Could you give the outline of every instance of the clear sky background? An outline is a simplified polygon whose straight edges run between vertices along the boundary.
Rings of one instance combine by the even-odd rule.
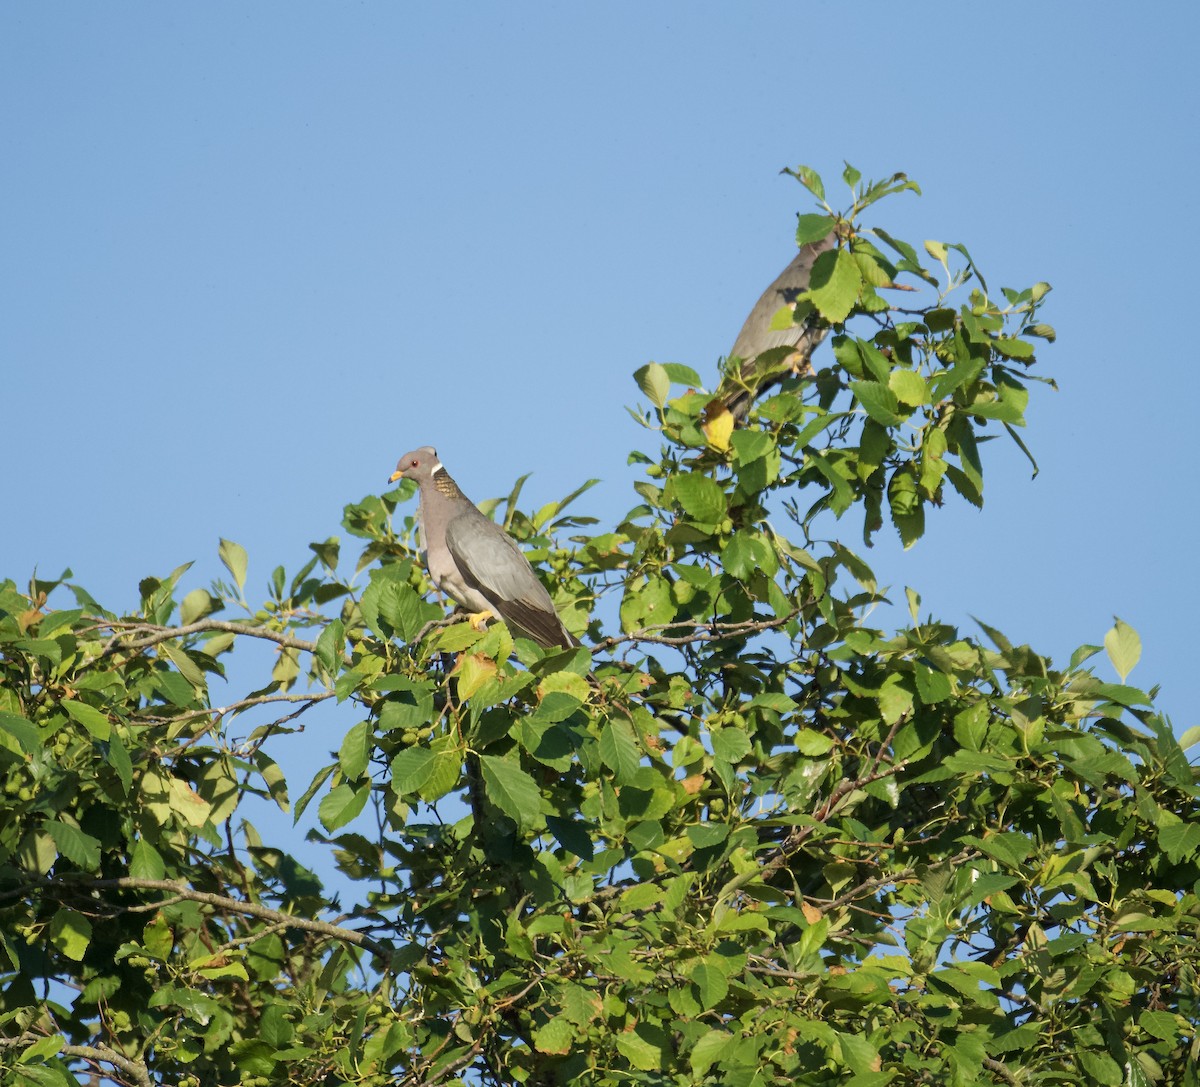
[[[804,162],[835,180],[845,159],[872,177],[905,170],[925,191],[883,203],[875,220],[901,237],[965,242],[993,286],[1055,285],[1044,315],[1059,331],[1036,371],[1058,378],[1060,393],[1035,385],[1025,437],[1043,467],[1037,480],[1008,441],[988,447],[984,512],[953,498],[907,554],[885,529],[869,558],[885,584],[918,588],[927,611],[970,630],[972,614],[1062,661],[1078,643],[1099,642],[1117,614],[1141,631],[1145,655],[1129,682],[1162,690],[1178,732],[1198,722],[1187,676],[1195,673],[1198,372],[1195,331],[1200,7],[1193,3],[672,4],[43,3],[0,6],[0,364],[4,428],[0,577],[55,576],[64,567],[111,609],[134,607],[139,579],[196,559],[187,588],[223,574],[215,556],[220,535],[249,549],[251,594],[261,594],[271,567],[306,562],[308,541],[340,534],[341,505],[380,491],[400,452],[429,442],[475,500],[504,493],[529,470],[525,505],[534,508],[596,475],[605,481],[578,506],[608,522],[634,505],[626,452],[655,445],[623,409],[641,396],[629,375],[647,360],[684,362],[711,378],[758,294],[793,254],[794,213],[811,209],[805,191],[778,170]]]

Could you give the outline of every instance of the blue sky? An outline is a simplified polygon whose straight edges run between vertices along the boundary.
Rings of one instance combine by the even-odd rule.
[[[0,7],[0,339],[6,447],[0,577],[56,574],[65,566],[110,608],[132,607],[138,580],[195,558],[191,588],[219,574],[217,537],[235,538],[250,551],[251,589],[261,590],[273,565],[305,562],[308,541],[340,534],[341,505],[381,489],[400,452],[429,442],[474,499],[502,494],[528,470],[526,504],[535,508],[594,475],[605,479],[578,507],[609,521],[634,505],[625,454],[652,444],[623,409],[640,398],[630,373],[648,360],[684,362],[710,377],[756,297],[791,256],[795,211],[810,210],[802,189],[778,170],[803,162],[834,178],[846,159],[872,177],[904,169],[925,191],[881,205],[878,221],[902,237],[965,242],[993,285],[1054,284],[1045,316],[1060,332],[1038,366],[1062,391],[1035,390],[1025,436],[1043,467],[1035,482],[1018,451],[993,443],[982,514],[956,500],[930,519],[927,537],[906,555],[885,532],[868,557],[885,583],[919,589],[927,612],[968,626],[972,614],[1062,660],[1080,642],[1100,642],[1115,613],[1141,631],[1145,655],[1129,682],[1162,688],[1177,731],[1198,723],[1186,687],[1196,659],[1186,633],[1196,616],[1195,546],[1197,357],[1190,330],[1200,92],[1193,56],[1200,20],[1193,4],[689,4],[561,6],[256,3],[71,5],[51,2]]]

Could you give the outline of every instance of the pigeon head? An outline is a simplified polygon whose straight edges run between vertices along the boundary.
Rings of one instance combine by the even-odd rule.
[[[435,449],[431,446],[424,446],[403,455],[398,461],[395,472],[389,477],[389,482],[394,483],[402,479],[409,479],[419,484],[430,480],[435,473],[444,470],[439,460]]]

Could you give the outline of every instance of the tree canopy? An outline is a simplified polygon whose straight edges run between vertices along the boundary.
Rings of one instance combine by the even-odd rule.
[[[523,544],[583,648],[548,654],[495,622],[482,631],[435,601],[415,547],[411,483],[344,507],[351,548],[330,537],[298,572],[275,567],[261,600],[248,589],[249,556],[233,541],[220,542],[229,580],[187,589],[186,567],[141,581],[137,608],[118,614],[64,577],[0,586],[0,1084],[52,1086],[89,1074],[121,1084],[797,1084],[1196,1084],[1200,829],[1196,770],[1148,693],[1126,683],[1141,648],[1124,622],[1061,664],[985,625],[978,637],[926,615],[909,591],[910,625],[886,632],[867,622],[883,594],[852,540],[892,529],[911,547],[944,500],[983,504],[986,441],[1022,441],[1037,350],[1055,337],[1041,316],[1049,285],[992,291],[964,245],[905,242],[874,222],[880,199],[917,189],[903,174],[872,183],[847,166],[848,207],[835,208],[812,169],[791,172],[816,202],[798,217],[797,243],[835,242],[815,260],[810,288],[775,318],[830,329],[808,372],[788,372],[786,347],[725,363],[708,381],[684,365],[649,363],[636,373],[647,451],[634,451],[636,504],[612,525],[574,513],[590,484],[535,510],[522,506],[523,482],[489,508]],[[328,762],[309,783],[285,781],[279,752],[297,742],[330,746]],[[305,837],[261,830],[264,802],[298,819],[314,805],[320,826]],[[217,681],[258,668],[264,642],[275,656],[237,697],[216,696]],[[755,399],[744,426],[724,406],[739,381]]]

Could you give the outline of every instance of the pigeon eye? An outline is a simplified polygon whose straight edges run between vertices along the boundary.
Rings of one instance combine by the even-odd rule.
[[[411,461],[411,467],[415,468],[419,466],[419,462],[416,458]]]

